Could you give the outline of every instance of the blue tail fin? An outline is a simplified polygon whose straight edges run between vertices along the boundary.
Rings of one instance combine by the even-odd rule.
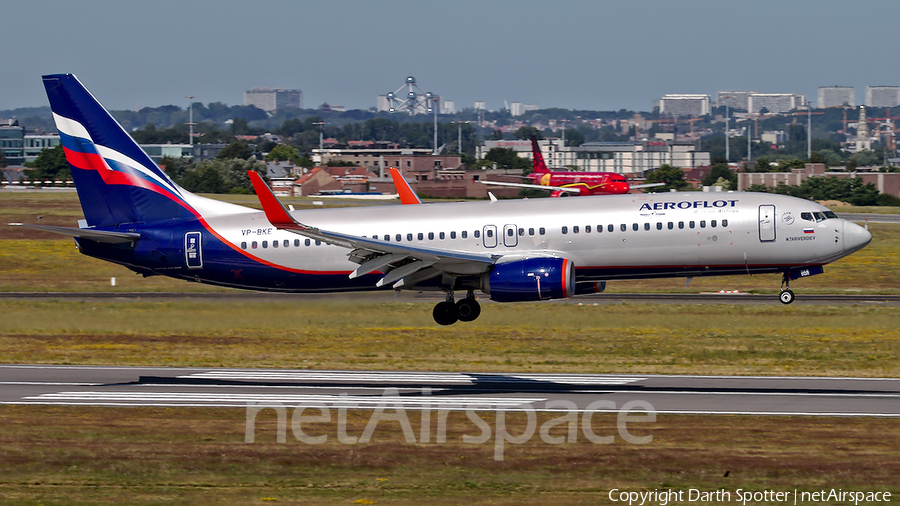
[[[174,183],[152,160],[72,73],[43,76],[43,81],[87,223],[91,226],[112,226],[128,223],[143,223],[200,216],[186,200],[186,192]]]

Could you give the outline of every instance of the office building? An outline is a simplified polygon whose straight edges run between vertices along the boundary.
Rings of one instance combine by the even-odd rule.
[[[847,86],[827,86],[818,88],[818,108],[841,107],[846,106],[855,107],[855,91],[853,87]]]
[[[866,86],[865,106],[869,107],[895,107],[900,105],[900,86]]]
[[[676,117],[687,116],[703,116],[709,114],[710,110],[710,95],[706,94],[665,94],[659,101],[659,114]]]
[[[294,90],[275,88],[254,88],[245,92],[244,99],[244,106],[250,106],[251,105],[268,112],[287,107],[296,108],[303,108],[302,91],[295,89]]]

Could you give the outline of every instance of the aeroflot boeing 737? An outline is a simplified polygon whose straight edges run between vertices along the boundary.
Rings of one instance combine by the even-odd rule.
[[[81,228],[30,226],[73,236],[81,253],[116,263],[146,276],[159,275],[229,287],[284,292],[335,292],[385,288],[444,291],[447,298],[432,311],[437,323],[445,325],[477,318],[481,310],[473,295],[477,289],[499,302],[549,300],[598,291],[608,280],[783,272],[781,302],[790,303],[794,297],[787,284],[791,280],[823,272],[822,266],[861,249],[871,241],[869,232],[813,202],[785,196],[754,193],[676,193],[399,206],[286,211],[256,173],[250,173],[264,212],[196,196],[173,183],[72,74],[44,76],[43,80],[85,216]],[[464,291],[467,295],[454,303],[453,291]]]

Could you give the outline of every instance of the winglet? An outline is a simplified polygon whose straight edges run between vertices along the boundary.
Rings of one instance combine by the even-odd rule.
[[[389,170],[395,186],[400,198],[401,204],[405,205],[410,204],[421,204],[422,202],[397,168],[390,167]]]
[[[302,230],[310,228],[304,226],[293,219],[283,205],[277,198],[268,186],[257,172],[250,170],[248,174],[268,220],[274,226],[279,229],[287,229]]]

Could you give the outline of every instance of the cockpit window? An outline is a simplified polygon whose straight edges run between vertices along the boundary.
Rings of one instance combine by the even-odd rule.
[[[814,215],[816,219],[816,222],[820,222],[825,220],[826,218],[823,212],[814,212]]]
[[[826,218],[831,219],[838,219],[838,217],[834,212],[829,210],[824,212]]]
[[[802,212],[801,215],[801,219],[809,221],[814,221],[814,219],[812,213],[808,212]]]

